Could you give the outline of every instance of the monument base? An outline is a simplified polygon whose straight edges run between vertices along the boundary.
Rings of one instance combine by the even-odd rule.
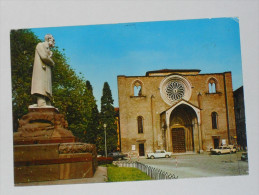
[[[53,107],[29,107],[29,113],[20,118],[18,132],[14,133],[14,182],[17,183],[30,182],[49,181],[67,179],[71,179],[93,177],[94,174],[97,167],[97,157],[95,145],[82,143],[75,143],[75,138],[71,131],[67,130],[68,124],[63,115],[59,113],[57,109]]]
[[[75,138],[71,131],[67,130],[68,124],[63,115],[59,113],[58,109],[49,106],[47,107],[29,107],[29,113],[23,116],[19,121],[19,125],[18,132],[14,132],[14,145],[32,144],[43,143],[61,143],[74,142]]]
[[[94,174],[97,167],[97,161],[95,145],[91,144],[77,143],[70,143],[60,144],[57,143],[53,144],[43,144],[21,145],[14,145],[14,183],[18,183],[48,181],[68,179],[86,178],[93,177]]]

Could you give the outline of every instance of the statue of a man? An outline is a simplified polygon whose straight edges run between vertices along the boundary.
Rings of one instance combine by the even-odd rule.
[[[36,47],[32,78],[31,93],[32,95],[36,95],[37,99],[37,107],[51,106],[50,100],[52,99],[52,75],[51,70],[54,66],[55,62],[51,59],[52,55],[52,50],[51,52],[50,48],[54,47],[55,43],[54,37],[50,34],[46,34],[48,35],[45,35],[45,42],[38,43]]]

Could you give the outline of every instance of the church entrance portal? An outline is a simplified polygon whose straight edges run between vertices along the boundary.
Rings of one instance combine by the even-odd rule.
[[[170,123],[172,146],[171,144],[173,153],[177,153],[192,152],[194,151],[194,126],[195,122],[197,125],[197,117],[195,112],[191,107],[187,105],[181,104],[173,110],[170,116]]]

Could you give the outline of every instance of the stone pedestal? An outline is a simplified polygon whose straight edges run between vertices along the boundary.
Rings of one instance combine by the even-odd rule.
[[[96,170],[97,166],[97,162],[95,145],[91,144],[79,143],[56,143],[52,144],[42,144],[20,145],[14,145],[14,183],[25,183],[30,182],[49,181],[67,179],[88,178],[93,176]]]
[[[57,109],[53,107],[44,107],[39,108],[35,107],[31,108],[29,106],[29,113],[25,115],[20,119],[18,132],[14,133],[14,183],[32,182],[70,179],[93,177],[93,176],[97,167],[97,157],[95,145],[83,143],[75,143],[75,138],[71,131],[67,130],[68,124],[63,115],[59,113]]]
[[[19,121],[19,125],[18,132],[14,133],[14,145],[30,144],[43,143],[61,143],[74,142],[75,138],[71,131],[67,130],[68,126],[68,122],[64,119],[64,115],[60,114],[56,108],[52,107],[41,107],[39,108],[35,107],[33,108],[29,108],[29,113],[23,116]]]

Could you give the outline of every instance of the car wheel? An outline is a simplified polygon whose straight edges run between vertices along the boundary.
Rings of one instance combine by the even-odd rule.
[[[151,159],[154,159],[156,157],[152,156],[151,155]]]
[[[167,158],[169,158],[169,155],[164,156]]]
[[[222,152],[218,152],[219,156],[221,153]]]

